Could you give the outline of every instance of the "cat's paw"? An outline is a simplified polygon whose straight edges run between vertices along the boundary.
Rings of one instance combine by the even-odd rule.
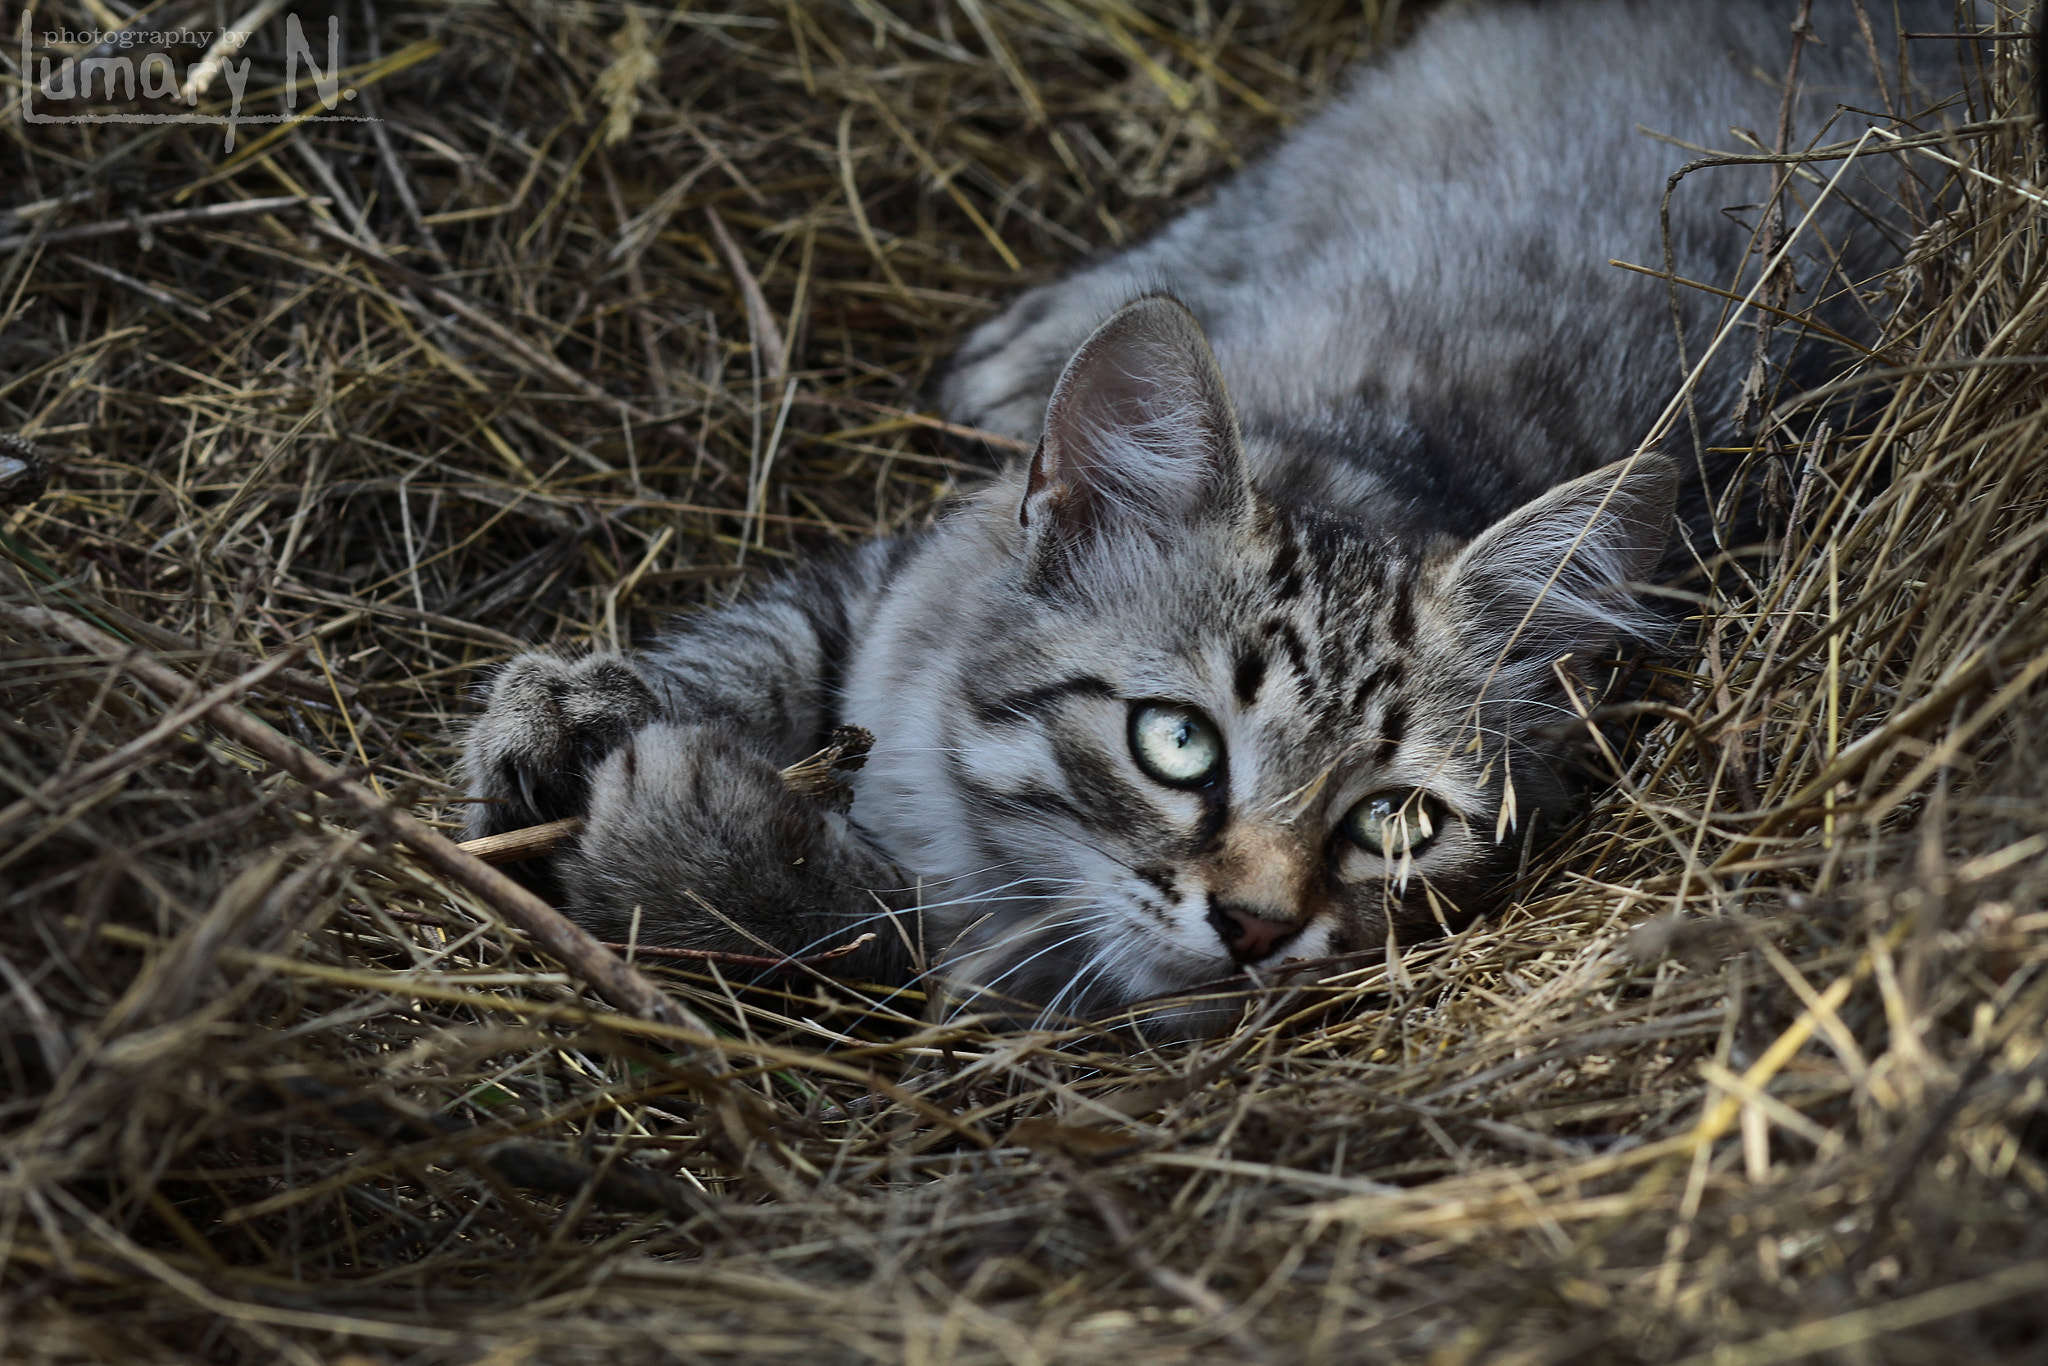
[[[891,911],[910,904],[903,876],[828,802],[798,794],[772,762],[721,727],[655,722],[634,733],[592,772],[585,828],[557,861],[561,891],[573,916],[602,938],[665,947],[709,949],[753,955],[802,955],[831,949],[873,930],[877,939],[832,970],[900,979],[910,957]]]
[[[467,810],[466,837],[475,838],[583,813],[591,769],[658,713],[653,694],[627,661],[618,655],[598,654],[573,663],[540,652],[514,658],[492,681],[486,713],[473,724],[466,740],[463,766],[472,803]]]
[[[1085,275],[1056,282],[1024,293],[1001,314],[973,331],[953,358],[939,386],[940,402],[952,420],[1028,443],[1036,441],[1042,427],[1048,400],[1068,360],[1097,325],[1127,299],[1092,283]]]

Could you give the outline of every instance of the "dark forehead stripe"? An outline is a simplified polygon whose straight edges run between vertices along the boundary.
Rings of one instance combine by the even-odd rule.
[[[1354,711],[1362,712],[1367,702],[1381,690],[1400,687],[1404,674],[1404,665],[1399,657],[1384,660],[1361,680],[1353,695],[1352,704]]]
[[[1410,559],[1382,559],[1379,598],[1386,606],[1386,638],[1405,650],[1415,642],[1415,596],[1421,592],[1421,566]]]
[[[1265,679],[1267,664],[1263,654],[1256,646],[1246,645],[1241,649],[1236,661],[1233,680],[1234,693],[1240,706],[1249,707],[1255,702]]]
[[[1297,631],[1291,622],[1282,617],[1275,617],[1264,623],[1260,632],[1266,638],[1276,640],[1299,678],[1305,681],[1308,675],[1308,662],[1306,649]]]
[[[1318,629],[1319,641],[1318,662],[1325,691],[1341,690],[1342,681],[1354,674],[1356,667],[1345,636],[1324,622]]]
[[[1040,716],[1060,701],[1073,697],[1113,698],[1116,692],[1107,681],[1095,676],[1078,676],[1035,688],[991,697],[973,691],[967,697],[977,719],[988,724],[1014,723],[1018,720]]]
[[[1299,547],[1291,536],[1281,542],[1268,572],[1269,581],[1272,586],[1274,602],[1285,602],[1297,597],[1302,589],[1302,580],[1298,569]]]
[[[1384,712],[1379,727],[1379,743],[1372,761],[1377,765],[1384,765],[1392,761],[1405,735],[1408,719],[1408,711],[1405,703],[1397,697],[1389,703]]]
[[[1415,584],[1404,574],[1389,587],[1388,635],[1393,643],[1404,648],[1413,644],[1415,636],[1415,615],[1414,606]]]

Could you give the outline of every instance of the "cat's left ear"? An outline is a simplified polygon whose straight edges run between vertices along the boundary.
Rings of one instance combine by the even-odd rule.
[[[1066,366],[1050,399],[1042,440],[1033,458],[1019,513],[1033,576],[1055,569],[1094,539],[1126,530],[1167,536],[1199,515],[1241,515],[1250,509],[1251,494],[1241,435],[1217,363],[1198,322],[1185,306],[1169,296],[1154,294],[1126,305],[1097,328]]]
[[[1618,635],[1642,632],[1651,621],[1631,589],[1653,575],[1668,539],[1679,478],[1677,463],[1662,455],[1640,455],[1596,470],[1551,490],[1501,519],[1467,546],[1452,565],[1448,582],[1484,622],[1478,634],[1485,638],[1515,638],[1509,658],[1549,661],[1566,652],[1587,653],[1606,648]]]

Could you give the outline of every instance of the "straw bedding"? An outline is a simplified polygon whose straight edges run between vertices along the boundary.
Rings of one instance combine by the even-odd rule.
[[[398,812],[451,828],[450,735],[482,670],[529,642],[626,644],[789,559],[919,519],[990,456],[937,426],[919,396],[950,342],[1023,283],[1139,232],[1275,134],[1406,22],[1396,5],[967,0],[954,4],[736,2],[717,12],[464,0],[346,8],[353,121],[216,127],[28,124],[10,66],[0,227],[0,431],[21,436],[0,459],[0,827],[0,1351],[7,1360],[293,1362],[2009,1361],[2040,1358],[2048,1274],[2043,853],[2048,852],[2047,291],[2020,43],[1907,154],[1922,222],[1908,266],[1871,287],[1885,341],[1842,362],[1860,417],[1778,396],[1755,437],[1780,543],[1720,574],[1696,659],[1634,710],[1613,793],[1533,871],[1507,912],[1322,989],[1277,986],[1217,1041],[1152,1047],[1110,1028],[1004,1035],[906,998],[877,1004],[818,964],[770,975],[744,964],[637,958],[671,1003],[639,1012],[502,898],[429,858]],[[284,54],[275,20],[259,26],[247,110],[274,113]],[[86,0],[37,9],[38,27],[107,28],[120,16]],[[218,28],[226,12],[171,0],[149,22]]]

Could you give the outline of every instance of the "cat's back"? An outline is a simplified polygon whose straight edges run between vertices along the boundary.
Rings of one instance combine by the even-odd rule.
[[[1202,277],[1198,309],[1242,407],[1273,417],[1315,412],[1359,394],[1423,402],[1451,381],[1473,395],[1525,396],[1532,366],[1610,377],[1610,361],[1669,330],[1660,287],[1611,267],[1610,260],[1660,263],[1659,194],[1669,173],[1705,147],[1731,145],[1731,127],[1771,139],[1781,103],[1793,4],[1605,1],[1541,4],[1511,2],[1445,11],[1403,49],[1353,74],[1340,98],[1202,208],[1169,226],[1160,239],[1161,269]],[[1750,238],[1740,209],[1761,200],[1768,172],[1736,172],[1675,201],[1682,265],[1728,269]],[[1815,6],[1838,21],[1803,57],[1798,129],[1811,135],[1824,106],[1871,89],[1850,3]],[[1231,289],[1216,254],[1260,263]]]
[[[1271,481],[1298,477],[1311,497],[1409,506],[1465,535],[1550,484],[1627,453],[1661,412],[1683,374],[1665,283],[1609,263],[1664,266],[1660,200],[1667,176],[1705,148],[1776,139],[1798,5],[1787,0],[1509,0],[1441,9],[1406,44],[1355,73],[1333,103],[1148,241],[1027,296],[969,340],[944,395],[958,418],[1031,439],[1060,366],[1093,324],[1135,293],[1161,289],[1185,300],[1207,330],[1258,461]],[[1895,67],[1898,41],[1889,23],[1865,35],[1854,0],[1817,0],[1790,109],[1792,142],[1851,139],[1872,121],[1838,106],[1882,110],[1873,57]],[[1748,167],[1689,176],[1672,199],[1671,242],[1677,275],[1724,287],[1736,282],[1771,182],[1768,168]],[[1825,205],[1797,251],[1800,284],[1817,298],[1877,269],[1895,249],[1859,212],[1884,211],[1883,194]],[[1749,358],[1741,345],[1726,345],[1695,391],[1709,422],[1731,411]],[[1719,295],[1681,288],[1678,301],[1694,359],[1725,305]],[[1951,27],[1950,5],[1920,0],[1898,7],[1906,29]],[[1853,332],[1861,307],[1828,305]]]

